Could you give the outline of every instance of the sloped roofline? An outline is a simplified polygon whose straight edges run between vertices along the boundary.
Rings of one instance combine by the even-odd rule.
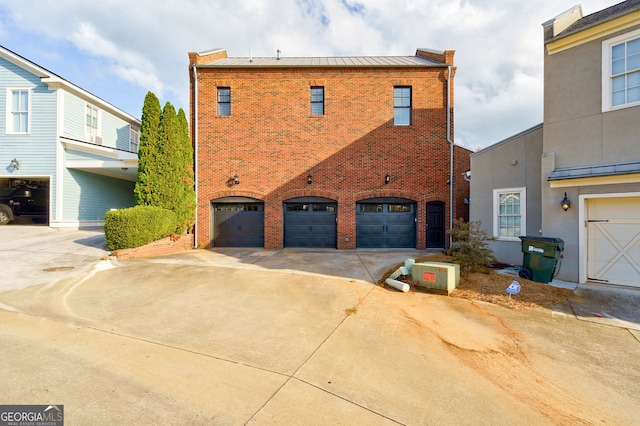
[[[640,21],[640,0],[628,0],[583,17],[581,8],[577,6],[544,23],[544,42],[548,54],[554,54],[579,45],[608,36],[616,32],[623,31],[638,25]]]
[[[571,35],[616,19],[634,12],[640,11],[640,0],[628,0],[590,14],[580,18],[559,33],[547,41],[551,42]],[[579,6],[575,6],[575,7],[564,13],[568,13]],[[547,21],[544,25],[551,21]]]
[[[483,154],[491,150],[499,147],[510,142],[519,138],[525,135],[533,132],[542,128],[543,128],[544,123],[541,123],[522,131],[507,138],[490,145],[478,151],[471,153],[471,157]]]
[[[56,74],[40,66],[3,46],[0,46],[0,57],[12,63],[39,77],[43,83],[47,84],[50,89],[63,89],[108,111],[126,121],[132,122],[140,124],[140,120],[100,98],[72,83],[68,81]]]

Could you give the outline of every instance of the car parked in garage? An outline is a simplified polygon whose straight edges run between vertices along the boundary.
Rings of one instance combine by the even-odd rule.
[[[49,208],[49,198],[48,189],[41,188],[13,187],[15,188],[0,188],[0,225],[4,225],[20,217],[31,218],[34,223],[44,223],[48,220]]]

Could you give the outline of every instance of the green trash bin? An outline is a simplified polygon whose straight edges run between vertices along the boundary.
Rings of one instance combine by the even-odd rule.
[[[556,276],[559,271],[564,247],[564,241],[559,238],[550,238],[531,236],[520,236],[522,246],[523,258],[523,264],[522,268],[519,272],[519,277],[543,283],[548,283]]]

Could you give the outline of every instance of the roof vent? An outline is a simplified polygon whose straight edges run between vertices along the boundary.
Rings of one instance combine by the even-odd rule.
[[[280,57],[281,51],[279,48],[277,51],[277,58],[275,59],[280,60]]]

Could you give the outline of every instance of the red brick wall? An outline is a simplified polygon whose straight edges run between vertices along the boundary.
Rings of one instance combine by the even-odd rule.
[[[468,222],[469,218],[469,204],[465,204],[465,199],[469,200],[470,194],[470,182],[464,179],[463,173],[470,170],[470,155],[474,152],[460,146],[454,146],[454,219],[463,219]]]
[[[401,197],[417,201],[417,248],[425,248],[426,202],[442,201],[449,205],[449,146],[446,133],[447,67],[382,69],[346,68],[296,68],[234,69],[198,68],[198,124],[198,209],[197,240],[199,245],[209,246],[211,238],[210,200],[228,196],[249,196],[265,201],[265,248],[283,247],[283,221],[282,202],[293,197],[318,196],[338,200],[338,249],[355,248],[355,202],[374,197]],[[393,126],[393,86],[412,86],[412,125],[407,127]],[[310,86],[325,86],[325,116],[311,116],[310,110]],[[221,117],[216,114],[217,86],[231,87],[231,116]],[[241,185],[227,186],[227,180],[237,174]],[[307,185],[307,174],[312,174],[313,185]],[[390,184],[384,184],[385,174],[390,174]]]

